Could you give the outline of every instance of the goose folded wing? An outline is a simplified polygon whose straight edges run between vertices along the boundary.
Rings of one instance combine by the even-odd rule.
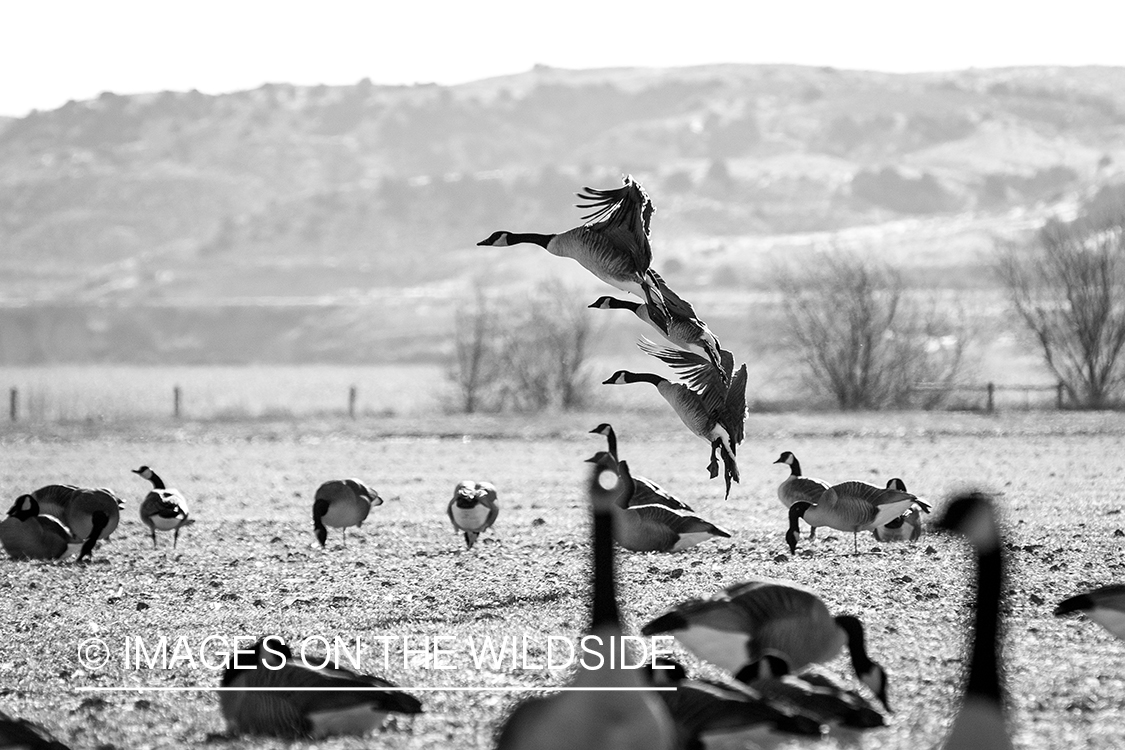
[[[707,533],[725,537],[731,537],[729,532],[688,512],[675,510],[665,505],[659,504],[630,506],[629,510],[636,513],[646,520],[657,523],[673,532],[679,536],[695,533]]]
[[[638,476],[633,476],[635,487],[629,506],[635,506],[657,504],[666,506],[670,508],[692,512],[692,508],[685,503],[677,499],[657,484],[646,478]]]
[[[393,683],[374,676],[359,675],[349,670],[327,667],[316,669],[287,666],[284,671],[284,687],[293,688],[293,693],[281,693],[304,714],[334,710],[349,706],[368,704],[375,710],[408,713],[419,713],[423,710],[419,700],[398,690]],[[302,688],[334,688],[331,690],[302,690]],[[373,690],[369,688],[389,688],[385,690]]]

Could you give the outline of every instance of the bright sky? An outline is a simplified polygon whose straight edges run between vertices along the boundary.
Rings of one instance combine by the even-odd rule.
[[[0,0],[0,115],[23,115],[32,109],[53,109],[72,99],[90,99],[107,90],[120,94],[193,89],[213,93],[255,88],[266,82],[349,84],[368,76],[374,83],[455,83],[525,71],[537,63],[566,68],[626,66],[678,66],[721,62],[792,63],[899,72],[1024,65],[1124,65],[1125,3],[1115,0],[1025,1],[997,0],[742,0],[644,0],[563,0],[548,4],[527,0],[382,0],[369,2],[261,0]]]

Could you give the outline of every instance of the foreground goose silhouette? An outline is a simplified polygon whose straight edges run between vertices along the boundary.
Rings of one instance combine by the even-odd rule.
[[[28,720],[15,718],[0,711],[0,749],[7,750],[69,750],[68,746],[52,737],[44,728]]]
[[[77,560],[81,561],[90,557],[95,546],[99,540],[107,539],[118,526],[124,502],[110,490],[104,488],[90,489],[67,485],[49,485],[36,490],[31,494],[38,503],[41,515],[49,515],[58,518],[70,531],[75,539],[83,541]]]
[[[963,701],[944,746],[945,750],[1009,750],[1012,746],[1005,719],[1005,693],[1000,674],[1000,603],[1003,589],[1004,567],[1001,536],[991,499],[982,493],[972,492],[954,498],[937,524],[938,528],[955,531],[965,536],[976,552],[977,560],[976,617],[973,631],[968,680]]]
[[[1125,585],[1115,584],[1101,587],[1063,600],[1057,607],[1054,614],[1060,616],[1076,612],[1080,612],[1118,638],[1125,640]]]
[[[581,662],[570,686],[577,688],[623,688],[627,690],[601,692],[581,691],[561,693],[550,697],[530,699],[520,704],[505,722],[498,739],[497,750],[674,750],[675,729],[667,708],[655,693],[643,691],[649,687],[642,670],[621,668],[612,658],[611,648],[621,649],[623,632],[617,607],[614,562],[612,509],[623,489],[621,481],[608,463],[594,466],[587,483],[593,515],[592,532],[593,549],[592,614],[586,648],[601,656],[600,665],[595,656]]]
[[[154,550],[157,546],[156,531],[174,530],[173,545],[175,549],[181,528],[195,523],[194,519],[189,518],[186,500],[181,492],[166,487],[162,479],[149,466],[143,465],[132,472],[151,482],[153,488],[145,497],[140,506],[139,512],[141,520],[150,529]]]
[[[694,512],[692,508],[675,497],[654,482],[642,476],[632,475],[635,486],[634,492],[626,501],[627,505],[637,505],[660,504],[676,510]],[[614,460],[619,460],[617,449],[617,439],[613,427],[608,423],[602,423],[592,430],[590,434],[599,434],[605,436],[607,440],[607,451]],[[587,459],[587,463],[597,463],[598,456]]]
[[[491,483],[466,480],[459,483],[455,488],[454,494],[447,507],[447,513],[455,529],[463,532],[468,549],[472,549],[480,534],[491,527],[498,516],[497,493],[495,488]]]
[[[358,480],[354,479],[328,480],[316,489],[312,513],[315,536],[321,547],[325,546],[327,539],[327,527],[340,528],[346,545],[346,528],[352,526],[359,527],[369,514],[371,507],[380,505],[384,502],[377,493]]]

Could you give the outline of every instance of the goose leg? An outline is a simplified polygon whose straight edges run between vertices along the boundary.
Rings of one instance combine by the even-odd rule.
[[[106,513],[99,511],[93,513],[91,517],[92,521],[92,529],[84,544],[77,559],[78,563],[91,556],[94,547],[99,539],[101,532],[108,526],[109,519]]]
[[[808,537],[808,541],[812,542],[815,540],[815,536],[817,527],[811,525]]]
[[[854,554],[858,556],[858,532],[853,530],[853,540]]]
[[[343,541],[343,545],[346,549],[346,527],[342,528]]]
[[[156,537],[155,528],[154,528],[152,529],[151,530],[151,535],[154,549],[158,548],[157,547],[157,541]]]
[[[717,453],[719,442],[717,441],[713,441],[711,447],[711,452],[710,461],[708,465],[708,470],[711,478],[713,479],[718,476],[718,460]]]
[[[175,548],[178,541],[178,536],[180,528],[181,527],[177,527],[174,531],[174,541],[173,546],[175,550]]]

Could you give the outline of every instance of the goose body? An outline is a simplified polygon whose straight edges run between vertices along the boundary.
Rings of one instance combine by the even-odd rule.
[[[856,676],[887,706],[886,677],[884,669],[867,655],[862,623],[855,617],[845,615],[833,617],[820,597],[809,589],[791,581],[760,578],[737,584],[710,598],[686,601],[645,625],[642,630],[643,635],[670,633],[695,655],[728,671],[738,679],[746,677],[747,671],[756,669],[760,660],[771,654],[780,655],[793,671],[799,671],[808,665],[830,661],[847,645]]]
[[[881,542],[916,541],[922,536],[922,520],[921,515],[924,507],[915,501],[904,513],[882,526],[875,527],[872,531],[875,538]],[[903,479],[893,478],[887,482],[887,488],[907,492]]]
[[[820,726],[857,730],[864,730],[887,725],[886,718],[878,707],[860,693],[845,686],[838,680],[820,672],[809,672],[799,675],[790,674],[785,660],[772,654],[758,663],[770,666],[751,668],[747,677],[747,687],[777,706],[789,706]]]
[[[652,256],[649,234],[651,217],[654,209],[645,191],[631,176],[625,176],[623,187],[609,190],[586,188],[578,197],[592,202],[578,206],[596,210],[583,218],[592,219],[589,223],[558,234],[520,233],[498,230],[477,245],[501,247],[527,243],[539,245],[555,256],[572,258],[601,280],[616,288],[645,299],[655,324],[662,332],[667,330],[668,314],[657,277],[650,268]]]
[[[464,533],[467,548],[472,548],[480,534],[491,527],[498,516],[499,511],[496,488],[490,483],[465,480],[459,483],[455,488],[454,494],[448,505],[447,513],[455,529]]]
[[[614,562],[612,509],[618,502],[622,482],[609,464],[594,467],[589,480],[588,488],[593,514],[593,542],[592,623],[584,646],[592,652],[588,659],[579,660],[579,667],[570,684],[579,688],[626,688],[618,691],[575,691],[524,701],[509,716],[499,734],[497,750],[573,750],[577,748],[605,750],[674,750],[675,728],[666,706],[654,693],[641,690],[649,686],[640,669],[624,669],[611,658],[611,649],[620,647],[623,634],[617,607]]]
[[[0,522],[0,544],[12,559],[40,559],[53,560],[62,558],[73,552],[77,552],[81,545],[75,542],[69,529],[56,517],[41,514],[38,503],[32,495],[22,495],[16,500],[5,519]]]
[[[371,507],[380,505],[384,502],[377,493],[358,480],[354,479],[328,480],[318,487],[314,497],[313,512],[314,533],[321,547],[325,546],[327,538],[327,527],[342,529],[343,539],[346,544],[346,528],[354,526],[359,527],[369,514]]]
[[[0,711],[0,750],[69,750],[68,746],[52,737],[44,728],[28,720],[15,718]]]
[[[69,485],[47,485],[31,493],[38,504],[41,515],[55,516],[69,529],[74,538],[83,541],[78,556],[79,561],[89,557],[98,541],[107,539],[118,526],[124,502],[110,490],[103,488],[93,489],[81,488]]]
[[[156,531],[174,531],[173,546],[177,545],[180,528],[196,523],[189,516],[186,499],[178,490],[167,488],[161,478],[147,465],[131,471],[151,482],[153,488],[143,499],[139,509],[139,514],[142,521],[150,529],[154,550],[157,546]]]
[[[395,688],[393,684],[377,677],[361,675],[342,667],[311,668],[294,660],[288,647],[276,636],[259,639],[252,651],[239,651],[228,662],[220,684],[225,688],[245,688],[220,692],[220,709],[231,731],[236,734],[267,735],[288,738],[320,738],[336,735],[363,736],[381,725],[389,712],[416,714],[423,710],[417,698],[397,690],[370,690],[370,688]]]
[[[800,500],[789,508],[790,526],[786,534],[786,541],[792,553],[796,551],[798,535],[798,519],[804,518],[812,526],[826,526],[855,534],[861,531],[883,526],[903,514],[915,503],[927,511],[930,507],[911,494],[893,489],[881,488],[858,481],[849,481],[831,487],[822,493],[815,503]],[[858,541],[853,537],[854,548],[858,554]]]
[[[690,506],[676,498],[663,488],[654,482],[642,476],[631,475],[635,486],[633,493],[626,500],[626,507],[634,505],[650,505],[655,504],[662,505],[675,510],[694,512]],[[591,434],[600,434],[607,438],[607,450],[610,456],[616,461],[619,457],[617,451],[617,441],[614,429],[609,423],[603,423],[591,430]],[[586,460],[590,463],[595,463],[599,460],[598,455]]]
[[[1055,610],[1055,616],[1062,616],[1069,613],[1080,612],[1118,638],[1125,640],[1125,585],[1115,584],[1098,588],[1069,598],[1061,602]]]

